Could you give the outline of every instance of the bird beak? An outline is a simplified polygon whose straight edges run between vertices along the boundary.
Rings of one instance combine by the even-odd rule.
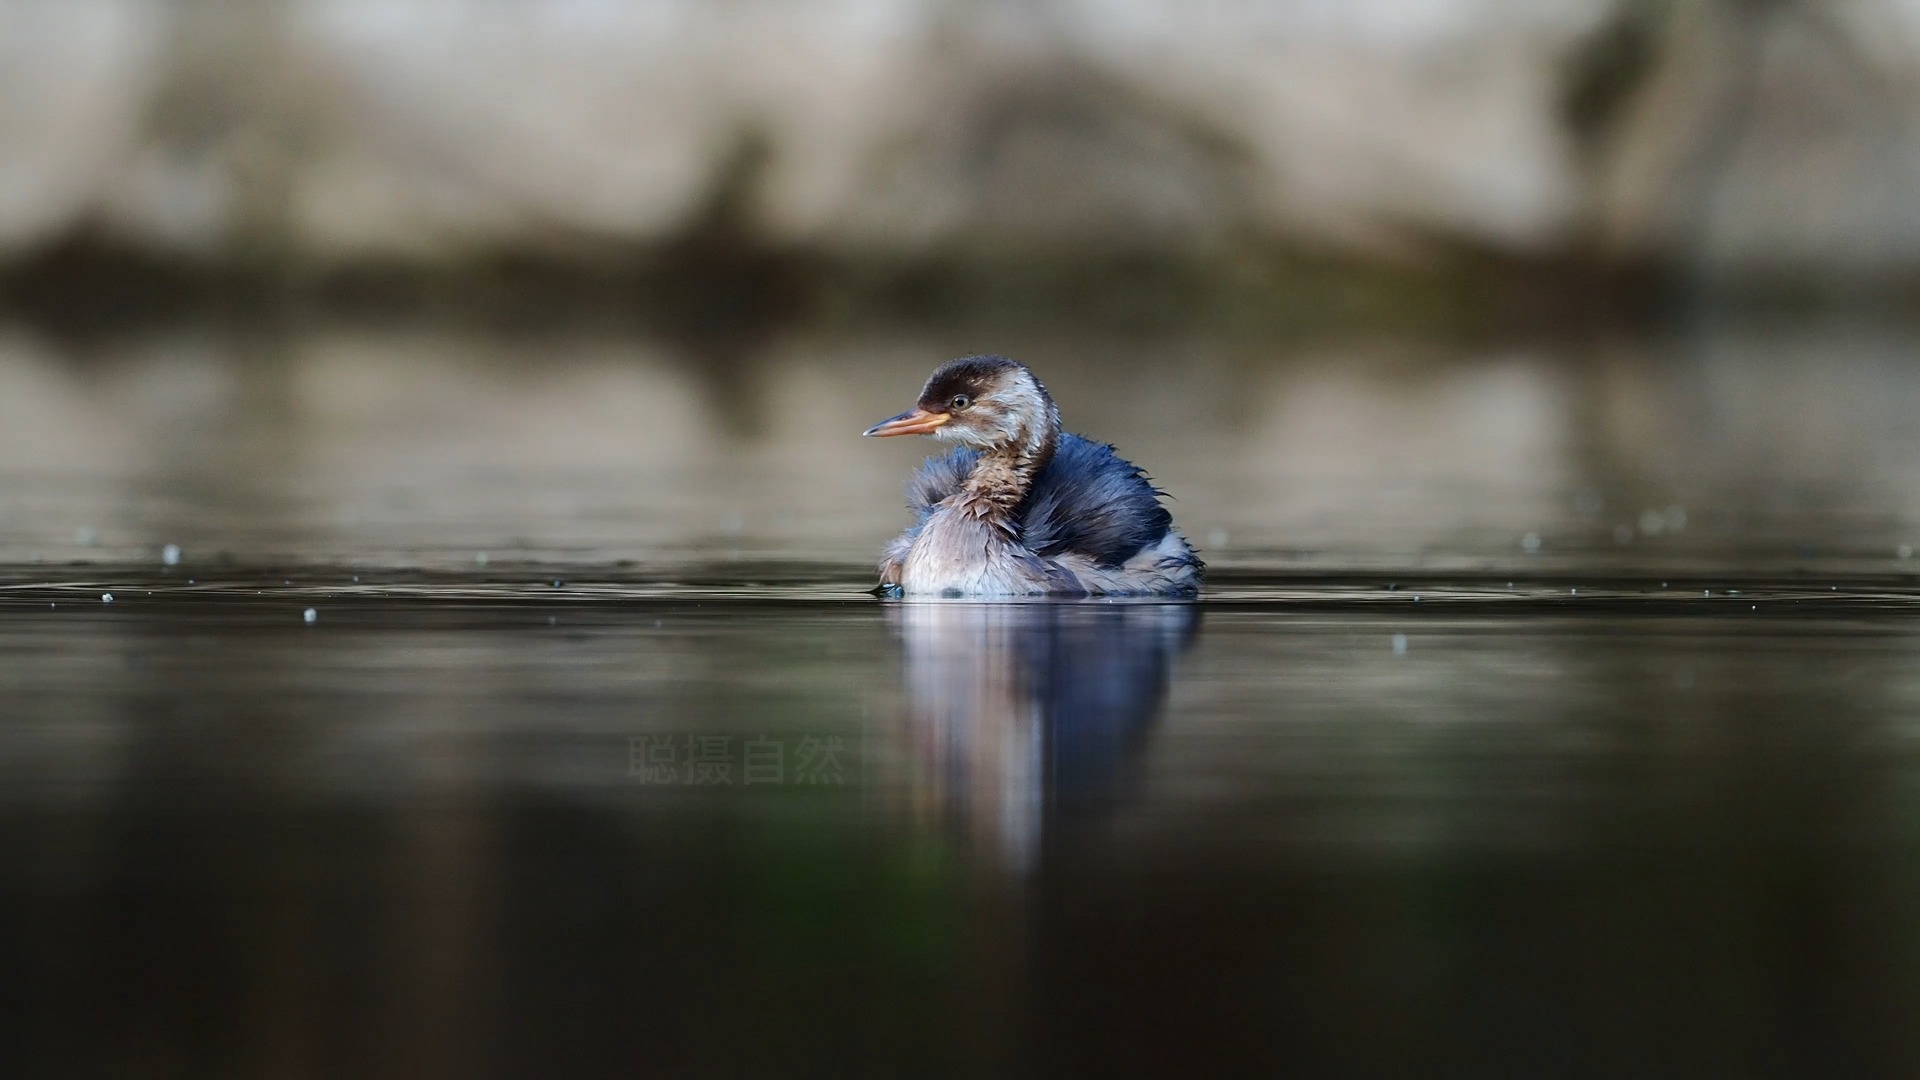
[[[884,437],[929,434],[948,422],[951,418],[951,414],[931,412],[918,408],[891,418],[866,430],[862,435],[870,437]]]

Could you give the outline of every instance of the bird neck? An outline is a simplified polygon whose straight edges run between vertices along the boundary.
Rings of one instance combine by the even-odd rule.
[[[1026,498],[1038,476],[1053,459],[1060,437],[1060,424],[1057,410],[1048,402],[1041,419],[1025,426],[1018,437],[981,453],[959,494],[959,503],[971,510],[975,517],[991,520],[1010,528],[1017,511]]]

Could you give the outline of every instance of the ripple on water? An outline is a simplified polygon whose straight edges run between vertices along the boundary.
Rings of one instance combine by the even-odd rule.
[[[0,568],[0,606],[33,606],[83,599],[140,606],[299,602],[305,610],[318,598],[345,605],[356,603],[597,605],[667,601],[754,603],[885,603],[870,595],[866,566],[808,563],[743,567],[730,564],[657,573],[579,565],[458,572],[325,567],[205,572],[190,580],[137,565]],[[1236,570],[1213,574],[1199,602],[1206,606],[1367,613],[1398,611],[1425,617],[1466,610],[1565,615],[1646,613],[1733,617],[1759,612],[1899,618],[1920,612],[1920,586],[1913,575],[1646,577],[1517,577],[1509,573],[1454,573],[1425,578]],[[1070,601],[1029,598],[1017,603],[1167,602],[1098,598]]]

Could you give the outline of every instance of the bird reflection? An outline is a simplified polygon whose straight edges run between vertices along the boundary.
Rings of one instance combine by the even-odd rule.
[[[970,845],[1016,871],[1034,867],[1049,834],[1068,821],[1110,811],[1122,797],[1131,763],[1166,704],[1174,662],[1194,637],[1199,611],[1193,603],[930,602],[888,604],[890,621],[902,638],[916,801],[967,835]]]

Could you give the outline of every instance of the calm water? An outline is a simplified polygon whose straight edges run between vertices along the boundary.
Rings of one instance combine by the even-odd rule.
[[[1034,360],[1074,425],[1148,465],[1218,572],[1202,603],[884,603],[865,596],[873,551],[902,521],[899,486],[918,449],[853,437],[909,401],[933,360],[980,344],[878,333],[777,343],[731,362],[650,341],[315,330],[264,341],[202,335],[85,345],[0,333],[0,1043],[34,1075],[726,1073],[1030,1074],[1191,1069],[1229,1060],[1369,1075],[1912,1075],[1920,1052],[1920,415],[1915,341],[1886,327],[1707,327],[1681,339],[1485,349],[1018,337],[994,346]]]

